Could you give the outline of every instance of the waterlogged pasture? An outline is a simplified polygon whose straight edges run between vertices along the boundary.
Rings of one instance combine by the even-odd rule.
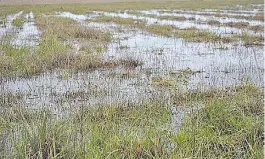
[[[0,126],[0,153],[2,158],[190,158],[263,158],[263,124],[263,101],[264,73],[264,5],[255,1],[251,2],[233,2],[217,5],[220,9],[209,6],[191,8],[189,2],[183,2],[183,8],[178,7],[180,2],[165,4],[156,3],[145,8],[139,3],[132,3],[127,7],[118,3],[108,10],[98,4],[94,7],[76,5],[74,9],[66,5],[36,6],[1,6],[6,12],[0,11],[0,101],[1,107]]]

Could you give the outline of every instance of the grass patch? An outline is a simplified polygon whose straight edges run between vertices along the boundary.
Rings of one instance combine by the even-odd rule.
[[[97,17],[92,21],[99,22],[113,22],[118,24],[125,25],[132,27],[134,27],[143,28],[146,24],[147,23],[143,20],[136,20],[132,18],[123,18],[117,17],[103,16],[99,16]]]
[[[185,21],[188,19],[186,17],[182,16],[159,16],[156,18],[163,20],[167,20],[180,21]]]
[[[247,33],[244,33],[238,37],[243,41],[245,46],[261,46],[265,45],[263,44],[264,42],[264,37],[262,35],[258,36],[256,36],[248,35]]]
[[[12,25],[16,26],[17,27],[22,27],[23,23],[24,23],[22,19],[23,18],[16,18],[12,21]]]
[[[183,38],[185,41],[192,42],[223,42],[228,43],[233,41],[234,40],[228,37],[222,37],[212,33],[210,33],[206,31],[202,31],[198,30],[195,28],[180,29],[175,27],[176,26],[168,25],[151,25],[147,27],[147,30],[152,33],[159,34],[157,35],[162,35],[166,36]]]
[[[176,152],[173,158],[175,157],[183,156],[187,157],[196,156],[196,158],[259,158],[263,158],[263,138],[262,140],[264,124],[263,123],[263,114],[262,93],[252,86],[247,86],[236,89],[237,92],[231,96],[226,95],[222,97],[212,99],[207,102],[206,107],[193,113],[193,115],[187,121],[181,132],[175,136],[176,146]],[[253,97],[254,94],[258,96]]]
[[[22,158],[26,157],[47,158],[73,158],[77,157],[84,158],[182,158],[263,158],[263,142],[262,138],[263,132],[263,93],[256,86],[247,85],[242,87],[230,88],[223,91],[219,90],[203,92],[191,92],[194,96],[183,95],[191,101],[202,101],[206,107],[192,113],[186,120],[178,134],[170,129],[171,115],[169,108],[165,107],[160,99],[152,103],[148,103],[140,106],[126,104],[102,106],[93,108],[83,107],[61,120],[54,118],[51,112],[43,110],[44,111],[34,112],[18,106],[14,99],[21,100],[18,95],[7,94],[1,97],[1,108],[5,107],[5,111],[1,111],[0,121],[1,125],[0,137],[1,147],[1,157]]]
[[[37,17],[36,22],[40,30],[44,31],[44,35],[47,34],[51,34],[55,36],[60,39],[64,39],[65,40],[69,38],[80,38],[88,40],[94,40],[102,43],[103,42],[108,42],[111,40],[111,36],[109,33],[105,33],[95,29],[80,25],[79,23],[69,18],[53,17],[48,17],[41,16]]]

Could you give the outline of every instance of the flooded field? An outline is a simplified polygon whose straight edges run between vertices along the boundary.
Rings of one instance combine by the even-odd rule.
[[[102,8],[100,4],[93,7],[77,6],[74,10],[66,5],[38,6],[33,7],[21,6],[10,8],[10,14],[3,6],[0,16],[0,99],[1,107],[0,148],[1,158],[190,158],[262,158],[262,130],[264,74],[264,6],[261,2],[245,3],[241,4],[236,3],[217,5],[221,8],[189,7],[177,8],[179,2],[167,4],[157,4],[150,8],[139,7],[141,3],[126,7],[120,4],[110,9]]]

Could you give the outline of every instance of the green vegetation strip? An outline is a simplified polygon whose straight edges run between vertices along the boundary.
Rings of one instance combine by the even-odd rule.
[[[84,106],[69,116],[59,120],[54,117],[51,112],[47,111],[34,112],[19,105],[21,98],[19,94],[5,94],[0,96],[1,107],[0,124],[0,154],[1,158],[247,158],[263,158],[263,99],[263,92],[254,86],[247,85],[242,87],[232,88],[224,90],[212,90],[205,92],[194,92],[176,96],[176,102],[185,101],[201,102],[206,106],[194,112],[185,121],[179,132],[175,132],[170,128],[171,122],[171,113],[169,109],[163,105],[163,100],[158,100],[153,103],[149,103],[141,106],[124,104],[103,106],[93,108]]]

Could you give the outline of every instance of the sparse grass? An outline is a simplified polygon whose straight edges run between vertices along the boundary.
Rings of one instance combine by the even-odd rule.
[[[98,16],[98,17],[93,20],[93,21],[98,22],[113,22],[118,24],[125,25],[132,27],[143,28],[146,24],[146,22],[142,20],[137,20],[130,18],[122,18],[118,17],[102,16]]]
[[[130,78],[134,78],[140,75],[134,70],[127,69],[129,70],[125,70],[123,71],[110,73],[110,75],[108,76],[114,77],[127,78],[132,77]]]
[[[264,21],[264,13],[263,12],[261,13],[256,14],[253,18],[254,20],[263,21]]]
[[[244,33],[238,37],[243,41],[245,46],[263,46],[264,44],[264,37],[262,35],[258,36],[256,36],[248,35],[247,33]]]
[[[182,16],[159,16],[156,18],[163,20],[168,20],[181,21],[185,21],[188,19],[186,17]]]
[[[254,31],[257,32],[264,32],[264,26],[258,25],[254,25],[256,26],[249,26],[249,29]]]
[[[170,25],[151,25],[147,27],[147,30],[151,32],[156,34],[161,35],[176,37],[182,38],[186,41],[193,42],[223,42],[228,43],[233,41],[234,40],[228,37],[222,37],[212,33],[210,33],[206,31],[201,31],[194,28],[180,29]]]
[[[170,36],[174,36],[175,29],[178,29],[174,26],[170,25],[151,25],[147,27],[147,30],[153,33],[160,35]]]
[[[238,28],[246,28],[250,25],[249,24],[248,22],[230,22],[223,24],[226,26]]]
[[[58,37],[59,38],[67,39],[68,38],[80,38],[88,40],[94,40],[100,42],[108,42],[111,40],[111,36],[109,33],[105,33],[95,29],[80,25],[79,23],[69,18],[53,17],[48,17],[38,16],[36,22],[39,28],[44,31],[44,34],[52,34]]]
[[[168,25],[151,25],[147,27],[147,31],[160,35],[172,37],[177,37],[182,38],[186,41],[191,42],[220,42],[229,43],[241,40],[246,46],[255,45],[260,45],[262,46],[264,41],[264,37],[260,35],[250,35],[246,33],[244,33],[241,35],[237,35],[229,36],[225,37],[214,34],[206,31],[202,31],[195,28],[180,29],[175,27],[176,26]]]
[[[209,25],[213,25],[220,26],[221,24],[219,21],[215,20],[211,20],[206,23]]]
[[[130,48],[126,45],[123,45],[119,46],[119,49],[124,50],[122,49],[126,49]]]
[[[3,27],[6,27],[7,19],[5,15],[1,20],[0,23]]]
[[[2,107],[5,106],[5,111],[1,111],[1,150],[1,157],[8,158],[38,157],[43,158],[73,158],[77,157],[86,158],[117,158],[121,157],[128,158],[186,158],[190,157],[197,158],[263,158],[263,142],[262,138],[263,132],[263,103],[262,105],[263,94],[259,89],[250,85],[230,89],[220,91],[194,92],[188,96],[186,94],[183,99],[177,100],[199,101],[203,102],[205,106],[191,114],[186,120],[180,131],[177,133],[170,128],[171,118],[171,114],[168,107],[163,106],[163,102],[159,100],[155,102],[145,104],[141,106],[133,105],[114,105],[102,106],[94,108],[81,107],[79,111],[72,112],[71,115],[61,120],[55,119],[49,111],[33,112],[24,108],[16,106],[16,102],[6,102],[16,99],[20,100],[20,98],[14,98],[12,94],[1,96]],[[7,103],[12,104],[7,107]],[[19,131],[21,135],[17,134]]]
[[[152,78],[152,84],[156,86],[158,86],[171,87],[175,85],[175,81],[177,81],[173,78],[165,78],[159,77],[156,77]]]

